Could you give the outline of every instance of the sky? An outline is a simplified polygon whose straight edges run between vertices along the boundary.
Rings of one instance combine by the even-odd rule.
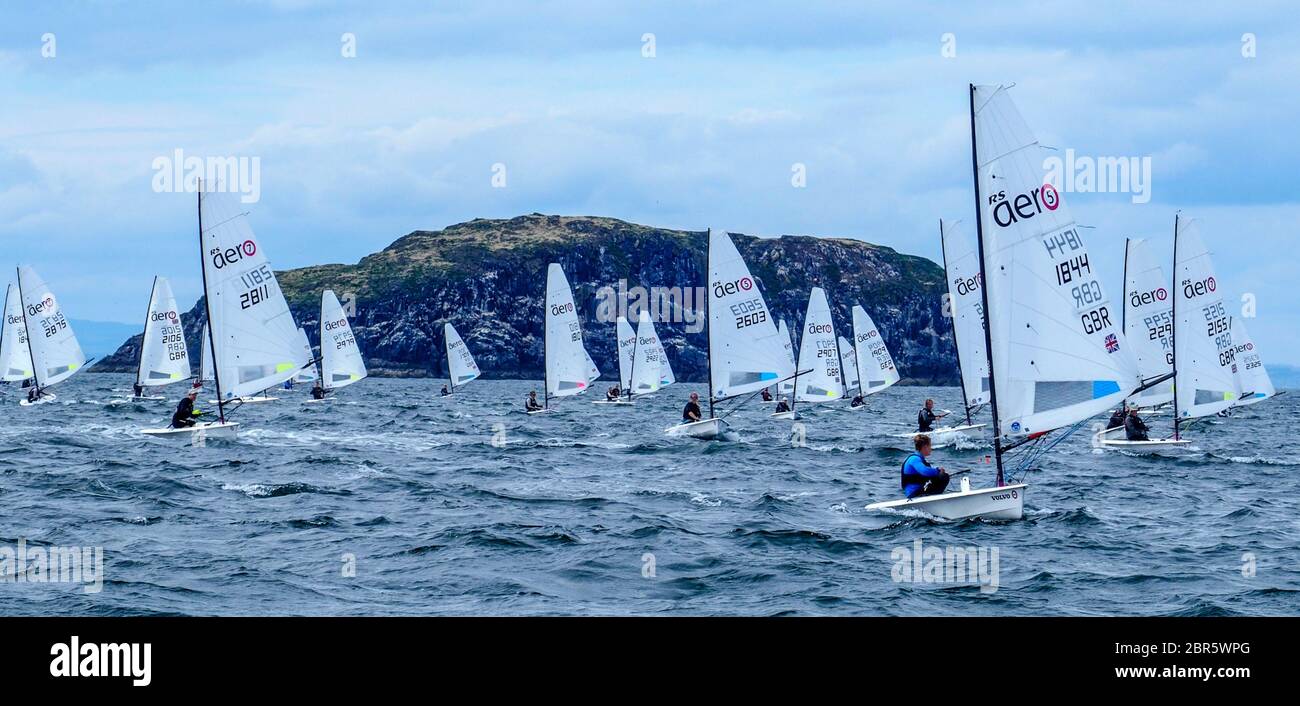
[[[194,195],[159,183],[159,159],[239,157],[258,161],[256,200],[247,204],[252,225],[277,269],[357,260],[413,230],[534,212],[610,216],[661,227],[859,238],[939,261],[938,218],[974,221],[967,83],[1014,84],[1011,94],[1040,141],[1061,155],[1150,160],[1146,192],[1065,194],[1116,300],[1126,236],[1148,238],[1169,249],[1175,212],[1198,219],[1227,293],[1254,297],[1257,316],[1248,326],[1268,363],[1300,364],[1300,298],[1292,294],[1300,148],[1300,19],[1287,3],[1088,2],[922,3],[718,2],[348,2],[295,0],[194,3],[108,1],[32,3],[0,0],[0,264],[32,264],[52,286],[73,318],[135,323],[146,305],[153,275],[169,276],[183,308],[200,294]]]

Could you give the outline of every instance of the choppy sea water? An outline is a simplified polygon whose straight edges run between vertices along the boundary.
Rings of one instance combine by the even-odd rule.
[[[17,388],[0,388],[0,545],[103,547],[105,581],[98,594],[69,583],[0,583],[0,614],[73,615],[705,614],[746,615],[1292,615],[1300,613],[1300,437],[1292,430],[1300,395],[1287,395],[1194,429],[1192,448],[1174,457],[1143,457],[1093,449],[1086,429],[1053,449],[1030,475],[1025,520],[939,522],[920,515],[867,513],[864,504],[895,497],[907,442],[887,435],[906,431],[926,395],[950,410],[962,404],[957,388],[894,388],[871,399],[871,409],[852,413],[837,405],[806,412],[803,445],[791,444],[792,423],[772,421],[760,404],[745,405],[730,418],[741,438],[727,444],[664,436],[689,391],[705,386],[683,382],[629,408],[594,405],[585,397],[562,399],[557,414],[529,416],[520,411],[525,393],[539,385],[523,381],[475,381],[450,400],[436,397],[441,381],[371,379],[342,391],[332,405],[305,405],[306,387],[233,414],[242,424],[239,440],[190,448],[146,439],[138,429],[164,424],[181,390],[170,391],[167,403],[109,403],[129,389],[129,376],[84,374],[58,387],[56,404],[20,408]],[[899,549],[913,550],[918,538],[924,547],[967,547],[998,551],[996,591],[968,581],[900,582]],[[939,466],[974,469],[975,486],[991,483],[986,443],[936,451]]]

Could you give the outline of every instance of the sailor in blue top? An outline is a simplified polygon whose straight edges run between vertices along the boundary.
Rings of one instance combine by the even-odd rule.
[[[907,498],[912,498],[943,493],[949,483],[950,477],[944,469],[931,466],[927,460],[932,451],[931,439],[926,434],[919,434],[913,439],[916,451],[907,458],[901,469],[901,486]]]

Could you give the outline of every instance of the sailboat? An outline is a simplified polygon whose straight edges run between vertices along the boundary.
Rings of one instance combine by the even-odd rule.
[[[239,423],[226,420],[227,407],[259,392],[281,384],[311,364],[310,354],[302,347],[297,326],[267,258],[239,205],[228,193],[205,192],[202,180],[198,185],[198,225],[203,285],[217,399],[217,420],[179,429],[167,428],[142,430],[148,436],[171,439],[198,438],[234,438]]]
[[[840,352],[832,319],[831,310],[824,290],[818,286],[811,289],[805,316],[803,333],[801,337],[798,364],[800,374],[794,377],[794,393],[791,409],[786,412],[776,412],[770,416],[779,419],[797,419],[796,403],[818,404],[842,399],[845,395]]]
[[[1142,380],[1119,325],[1119,314],[1105,294],[1083,238],[1055,186],[1042,181],[1043,152],[1003,86],[970,86],[972,155],[977,211],[977,252],[983,279],[980,296],[986,318],[985,343],[990,382],[989,405],[992,417],[996,479],[993,487],[975,489],[964,474],[958,491],[867,505],[867,509],[916,509],[941,518],[1021,519],[1028,485],[1021,479],[1053,446],[1092,417],[1115,406],[1142,387]]]
[[[215,374],[212,367],[211,340],[208,327],[205,322],[202,328],[200,340],[201,351],[200,364],[200,372],[198,381],[198,385],[202,385],[210,382],[215,382]]]
[[[585,392],[593,379],[599,377],[599,372],[583,345],[583,336],[571,288],[561,266],[557,263],[551,263],[548,268],[545,313],[544,353],[545,361],[545,395],[543,409],[527,412],[535,414],[554,410],[550,404],[551,398],[576,395]]]
[[[84,367],[87,360],[61,307],[51,290],[30,266],[20,266],[18,270],[18,287],[30,358],[33,363],[35,390],[30,392],[28,398],[19,402],[23,407],[55,401],[56,395],[45,393],[46,389],[67,379]]]
[[[795,354],[795,348],[791,332],[788,328],[785,319],[779,320],[778,332],[789,362],[789,369],[793,371],[796,365]],[[776,385],[778,396],[787,395],[792,396],[794,391],[794,380],[791,378],[783,381]],[[777,403],[775,398],[768,403]]]
[[[1216,415],[1238,403],[1243,397],[1234,340],[1234,327],[1217,280],[1210,252],[1201,239],[1197,223],[1178,214],[1175,218],[1173,295],[1172,314],[1173,319],[1174,415],[1174,439],[1181,439],[1180,427],[1196,419]]]
[[[657,350],[657,356],[660,363],[659,371],[660,375],[659,380],[659,390],[675,383],[676,381],[667,352],[662,340],[658,336],[654,326],[653,322],[649,322],[650,332],[654,337]]]
[[[708,233],[708,250],[706,267],[708,295],[707,304],[709,391],[708,418],[674,425],[664,431],[670,435],[682,435],[708,440],[722,438],[730,425],[716,414],[716,405],[725,401],[752,394],[794,375],[795,369],[783,348],[777,327],[767,305],[743,259],[726,231],[711,229]]]
[[[3,312],[4,318],[3,325],[0,329],[0,380],[10,383],[26,381],[33,378],[34,366],[32,362],[23,312],[23,307],[18,294],[11,283],[7,288]]]
[[[1248,406],[1273,397],[1278,394],[1266,370],[1256,346],[1246,329],[1244,321],[1241,317],[1233,317],[1231,326],[1236,349],[1235,353],[1237,366],[1238,386],[1244,391],[1234,407]]]
[[[315,361],[307,367],[301,370],[292,378],[284,383],[284,389],[291,389],[296,383],[311,383],[321,379],[316,367],[319,360],[313,350],[305,330],[303,327],[298,327],[298,335],[300,344],[307,353],[308,358]]]
[[[320,380],[324,393],[328,394],[365,379],[368,375],[364,361],[342,305],[333,291],[328,289],[322,293],[320,320],[321,353],[320,358]],[[310,349],[306,354],[310,359]]]
[[[464,341],[452,324],[449,322],[444,325],[445,354],[448,362],[449,384],[450,388],[447,396],[453,395],[457,385],[463,385],[479,377],[481,373],[472,355]]]
[[[637,352],[637,334],[623,315],[616,318],[616,345],[618,357],[619,373],[619,383],[620,396],[614,399],[605,398],[593,400],[594,404],[627,406],[632,404],[632,373],[635,367]]]
[[[844,397],[856,400],[858,396],[863,396],[861,388],[861,377],[858,368],[855,345],[841,334],[838,338],[838,346],[840,354],[841,368],[844,379],[845,392]],[[860,403],[856,406],[850,405],[849,410],[863,409],[866,405]],[[859,393],[850,398],[850,394],[855,390]]]
[[[1125,253],[1123,305],[1121,317],[1123,331],[1136,359],[1139,372],[1145,382],[1155,383],[1130,397],[1125,403],[1133,407],[1150,409],[1172,402],[1174,395],[1174,341],[1173,300],[1169,295],[1170,280],[1152,252],[1149,241],[1138,239],[1126,239]],[[1170,449],[1188,444],[1188,440],[1170,437],[1128,441],[1125,429],[1122,425],[1100,431],[1097,435],[1098,447],[1145,453]]]
[[[174,296],[168,280],[163,277],[155,276],[146,317],[136,378],[136,383],[142,394],[130,397],[135,401],[157,401],[165,399],[162,395],[149,395],[149,388],[158,388],[191,378],[191,371],[183,328]]]
[[[972,414],[989,401],[989,382],[985,342],[983,307],[980,292],[983,280],[974,242],[961,231],[960,221],[948,222],[940,219],[941,248],[947,281],[948,299],[959,368],[965,424],[943,426],[924,433],[930,437],[935,448],[953,444],[962,439],[982,436],[986,424],[973,422]],[[914,432],[903,436],[911,438],[922,432]]]

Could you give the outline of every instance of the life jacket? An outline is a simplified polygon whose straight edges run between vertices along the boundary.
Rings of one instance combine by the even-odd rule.
[[[908,463],[912,457],[919,457],[924,465],[929,465],[919,453],[913,453],[905,460],[900,470],[901,478],[900,488],[905,490],[908,485],[923,485],[927,482],[934,479],[929,477],[908,470]]]

